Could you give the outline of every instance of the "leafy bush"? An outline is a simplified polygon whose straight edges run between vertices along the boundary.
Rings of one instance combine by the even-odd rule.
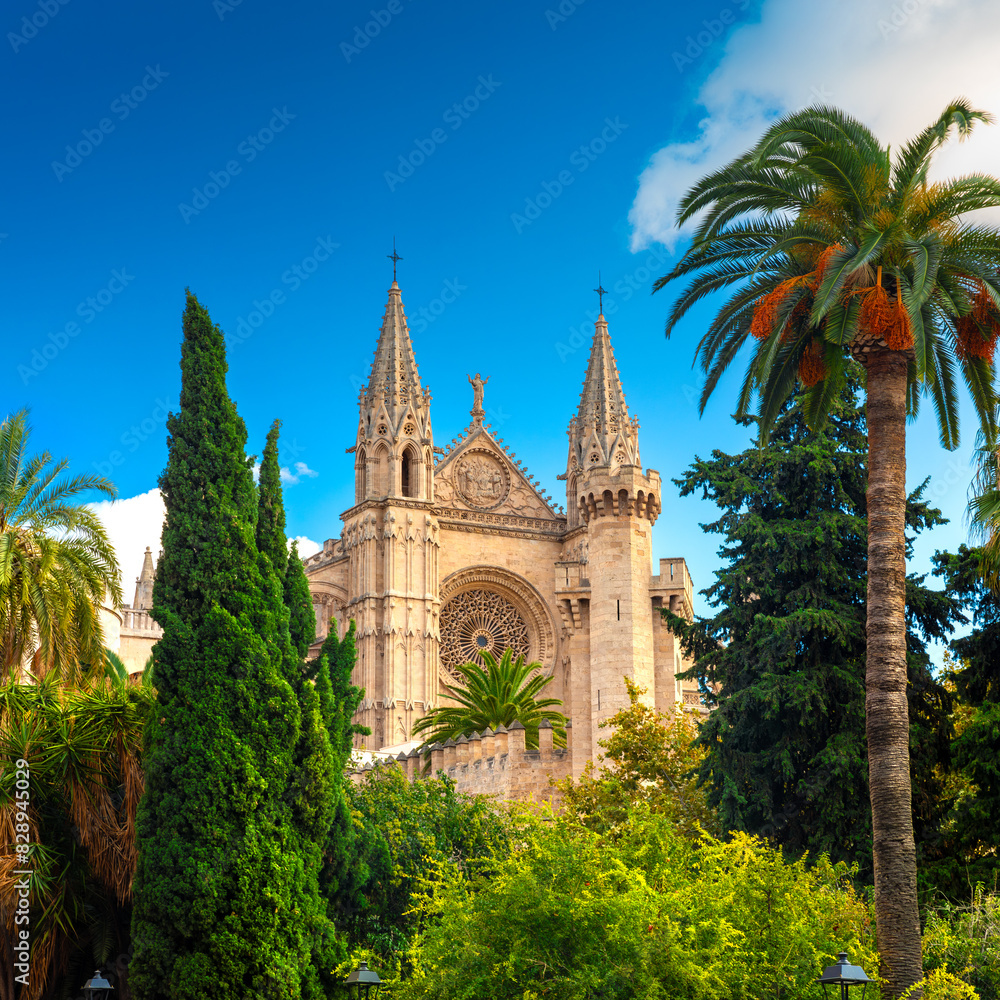
[[[923,939],[924,964],[927,971],[949,971],[976,988],[981,1000],[998,1000],[1000,996],[1000,895],[986,893],[980,884],[975,890],[970,904],[966,906],[944,904],[936,911],[928,912]]]
[[[758,839],[739,833],[728,844],[708,836],[696,841],[679,833],[671,820],[640,803],[612,839],[554,816],[520,818],[515,837],[518,849],[468,878],[447,861],[439,861],[414,905],[422,924],[409,952],[414,974],[392,990],[401,1000],[446,996],[459,1000],[511,1000],[544,994],[546,1000],[641,998],[781,1000],[819,994],[816,977],[841,949],[869,970],[877,967],[867,909],[851,888],[848,870],[821,858],[809,868],[804,861],[789,863]]]
[[[364,860],[371,872],[362,890],[364,907],[341,922],[353,946],[370,949],[372,957],[354,950],[351,958],[362,958],[381,969],[395,964],[406,951],[416,920],[410,912],[414,896],[430,866],[446,862],[463,878],[485,859],[508,854],[507,816],[487,797],[471,797],[456,792],[454,782],[446,778],[410,782],[397,765],[374,768],[358,785],[348,783],[346,792],[356,825],[358,842],[368,848]]]

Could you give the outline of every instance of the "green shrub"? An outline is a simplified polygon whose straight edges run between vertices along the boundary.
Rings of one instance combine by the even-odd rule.
[[[923,938],[924,966],[927,971],[937,972],[949,970],[977,990],[981,1000],[1000,1000],[1000,895],[987,893],[981,885],[976,887],[970,904],[966,906],[944,904],[939,910],[928,913]]]
[[[523,817],[513,838],[518,850],[468,878],[447,861],[439,861],[414,905],[422,923],[409,952],[414,974],[392,990],[399,1000],[446,996],[459,1000],[519,1000],[536,994],[550,1000],[637,998],[778,1000],[821,995],[815,979],[841,949],[869,970],[877,968],[867,908],[850,887],[849,871],[822,858],[810,867],[803,861],[791,863],[757,838],[738,833],[728,844],[707,836],[697,842],[679,835],[670,820],[639,805],[612,839],[555,817]]]

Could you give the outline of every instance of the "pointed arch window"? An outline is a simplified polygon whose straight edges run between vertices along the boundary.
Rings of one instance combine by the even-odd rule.
[[[362,447],[357,449],[356,456],[356,503],[363,501],[368,495],[368,475],[366,453],[365,449]]]
[[[403,452],[401,458],[401,495],[405,497],[419,497],[419,482],[420,478],[419,469],[419,459],[411,447],[406,447]]]

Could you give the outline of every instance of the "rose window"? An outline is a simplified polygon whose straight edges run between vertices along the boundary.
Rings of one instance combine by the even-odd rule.
[[[442,665],[453,675],[457,665],[473,662],[483,665],[481,653],[488,652],[498,658],[510,647],[516,656],[529,654],[529,639],[527,625],[518,610],[507,600],[496,592],[480,589],[462,591],[449,600],[440,613],[440,657]]]

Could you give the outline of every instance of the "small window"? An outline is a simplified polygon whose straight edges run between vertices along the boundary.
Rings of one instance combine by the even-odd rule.
[[[415,495],[413,489],[413,467],[411,450],[407,448],[402,454],[401,471],[401,494],[405,497],[410,497]]]

